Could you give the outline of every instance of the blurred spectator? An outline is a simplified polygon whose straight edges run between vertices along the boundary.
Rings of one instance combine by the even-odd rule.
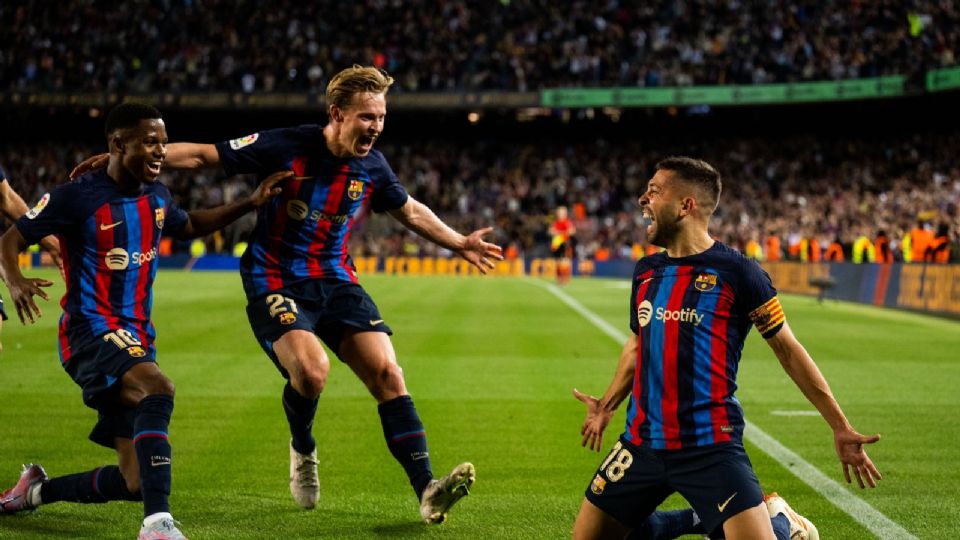
[[[949,247],[960,242],[960,134],[931,133],[885,138],[790,137],[777,140],[766,138],[730,138],[687,145],[642,143],[635,141],[572,143],[542,141],[537,143],[429,141],[380,145],[413,198],[427,201],[446,223],[463,230],[494,222],[498,244],[510,246],[517,257],[550,257],[551,235],[547,233],[552,211],[560,205],[575,209],[569,217],[578,232],[574,258],[634,258],[657,251],[647,244],[636,200],[658,160],[672,154],[696,155],[715,165],[725,179],[724,201],[710,228],[717,238],[744,251],[763,234],[762,254],[768,260],[777,260],[783,255],[798,260],[815,260],[832,239],[839,239],[844,254],[852,254],[854,240],[864,237],[863,251],[881,252],[879,233],[894,230],[887,242],[893,259],[923,261],[931,245],[934,260],[958,260],[960,252]],[[81,144],[16,145],[0,146],[0,156],[13,186],[30,204],[55,185],[66,180],[68,171],[94,148]],[[164,173],[162,177],[184,208],[204,207],[233,200],[251,187],[252,178],[220,178],[211,173]],[[358,230],[352,247],[359,254],[383,256],[409,254],[444,255],[434,247],[397,229],[391,220],[364,215],[358,216]],[[245,239],[253,221],[248,217],[208,244],[208,248],[228,252]],[[935,236],[928,223],[942,223]]]

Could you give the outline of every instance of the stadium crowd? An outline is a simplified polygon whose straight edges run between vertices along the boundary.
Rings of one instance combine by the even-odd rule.
[[[549,224],[557,206],[568,206],[576,227],[576,257],[601,260],[638,258],[648,250],[636,201],[658,160],[673,153],[699,156],[716,165],[725,179],[723,201],[711,229],[717,237],[755,257],[807,260],[922,260],[927,254],[932,262],[960,261],[960,162],[954,150],[960,146],[960,134],[927,134],[884,139],[792,137],[778,140],[744,138],[671,145],[625,142],[508,144],[500,142],[428,142],[404,145],[388,142],[379,145],[412,196],[429,204],[446,222],[465,231],[493,222],[497,228],[497,239],[512,256],[544,257],[550,254]],[[72,166],[98,150],[84,145],[4,145],[0,157],[14,186],[29,203],[66,178]],[[249,191],[253,179],[239,177],[224,179],[213,173],[164,173],[163,179],[186,208],[207,207],[229,202]],[[391,219],[366,216],[351,244],[357,255],[433,255],[437,248],[408,234]],[[253,215],[208,240],[208,250],[229,252],[253,226]]]
[[[177,0],[113,2],[85,0],[56,4],[34,0],[15,0],[0,2],[0,23],[17,31],[0,33],[0,90],[146,92],[166,91],[323,92],[329,76],[347,64],[359,63],[386,68],[398,81],[396,91],[526,90],[565,86],[668,86],[765,83],[846,79],[902,74],[917,80],[927,69],[956,65],[960,46],[960,9],[956,3],[937,0],[820,2],[813,0],[660,0],[648,2],[618,1],[556,3],[543,0],[436,0],[317,3],[288,0]]]

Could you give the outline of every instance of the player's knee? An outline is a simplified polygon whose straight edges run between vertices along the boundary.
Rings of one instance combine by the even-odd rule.
[[[397,363],[390,362],[377,369],[373,378],[369,383],[374,394],[375,395],[395,394],[399,395],[405,393],[405,384],[402,369]]]
[[[173,382],[168,378],[162,375],[154,378],[150,383],[148,393],[151,395],[164,395],[173,398],[175,395],[175,387]]]
[[[302,394],[306,397],[314,398],[320,395],[325,387],[326,382],[329,371],[329,362],[323,359],[323,361],[302,363],[298,375],[299,380],[295,386],[299,386]]]

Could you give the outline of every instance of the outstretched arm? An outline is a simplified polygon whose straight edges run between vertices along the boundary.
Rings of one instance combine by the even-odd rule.
[[[852,482],[850,471],[852,469],[860,487],[876,487],[876,481],[882,478],[879,472],[865,452],[863,445],[875,443],[880,440],[880,435],[865,436],[855,431],[848,421],[833,395],[827,382],[813,360],[794,335],[785,322],[783,327],[772,337],[767,340],[784,369],[805,396],[817,409],[833,430],[835,442],[835,449],[843,466],[845,477],[848,483]]]
[[[582,438],[581,445],[585,447],[589,445],[590,450],[601,451],[603,433],[617,408],[629,394],[634,378],[638,343],[636,335],[631,334],[628,338],[623,347],[618,365],[612,381],[602,398],[598,398],[581,393],[575,388],[573,392],[575,397],[587,406],[587,414],[581,430]]]
[[[0,211],[5,217],[11,221],[15,221],[28,212],[28,208],[26,204],[20,196],[10,185],[8,181],[0,178]],[[59,243],[56,237],[50,235],[42,239],[39,243],[42,249],[50,254],[53,261],[63,275],[63,265]]]
[[[488,270],[494,268],[494,262],[490,259],[503,260],[502,247],[485,242],[482,237],[494,230],[490,227],[475,231],[465,236],[452,229],[437,217],[431,209],[409,196],[407,201],[401,208],[390,211],[391,215],[409,229],[436,244],[446,248],[456,253],[479,269],[482,273],[486,274]]]
[[[189,143],[173,143],[166,146],[167,154],[165,159],[164,166],[173,169],[188,169],[211,168],[216,167],[220,165],[220,158],[215,145],[211,144]]]
[[[48,296],[40,287],[48,287],[52,285],[50,281],[37,278],[25,278],[19,268],[18,254],[27,247],[27,243],[15,224],[0,238],[0,277],[6,283],[21,322],[25,324],[27,318],[32,323],[43,314],[40,309],[34,301],[33,296],[38,296],[48,301]]]
[[[215,145],[198,143],[173,143],[166,146],[167,153],[163,166],[172,169],[188,169],[211,168],[220,166],[220,158]],[[102,153],[86,159],[76,166],[69,175],[71,180],[76,178],[92,170],[105,167],[109,160],[109,153]]]
[[[282,188],[276,185],[281,181],[293,176],[293,171],[280,171],[263,180],[256,190],[249,196],[229,204],[209,209],[197,210],[188,213],[189,219],[181,232],[176,236],[181,239],[190,239],[204,236],[214,232],[228,225],[246,213],[264,204],[281,192]]]

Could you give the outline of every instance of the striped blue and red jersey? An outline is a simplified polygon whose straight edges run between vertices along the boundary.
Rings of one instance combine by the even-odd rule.
[[[158,265],[158,251],[161,234],[175,235],[183,230],[189,219],[186,213],[175,204],[169,190],[158,182],[143,184],[137,192],[126,192],[106,174],[106,169],[99,169],[58,187],[41,198],[37,205],[17,221],[16,226],[30,245],[49,235],[56,235],[60,242],[66,280],[66,292],[61,301],[63,311],[59,326],[59,347],[62,364],[66,364],[74,353],[95,342],[99,343],[106,334],[120,330],[128,332],[146,347],[152,347],[155,336],[151,315],[153,301],[152,288]]]
[[[257,223],[239,267],[247,297],[252,298],[307,280],[322,279],[357,282],[356,268],[349,255],[347,244],[357,211],[368,199],[374,212],[383,212],[399,208],[407,202],[408,195],[381,153],[375,150],[361,158],[338,158],[329,151],[321,125],[304,125],[299,127],[270,130],[216,144],[225,174],[255,173],[261,179],[277,171],[292,170],[296,177],[281,184],[282,193],[257,210]]]
[[[753,324],[765,338],[770,338],[782,328],[785,318],[775,290],[767,274],[754,262],[728,246],[716,242],[708,250],[689,257],[671,258],[664,252],[642,258],[634,270],[631,303],[631,328],[637,336],[638,345],[633,385],[627,412],[625,437],[635,445],[672,450],[742,440],[744,421],[742,408],[735,397],[737,372],[744,341]]]

